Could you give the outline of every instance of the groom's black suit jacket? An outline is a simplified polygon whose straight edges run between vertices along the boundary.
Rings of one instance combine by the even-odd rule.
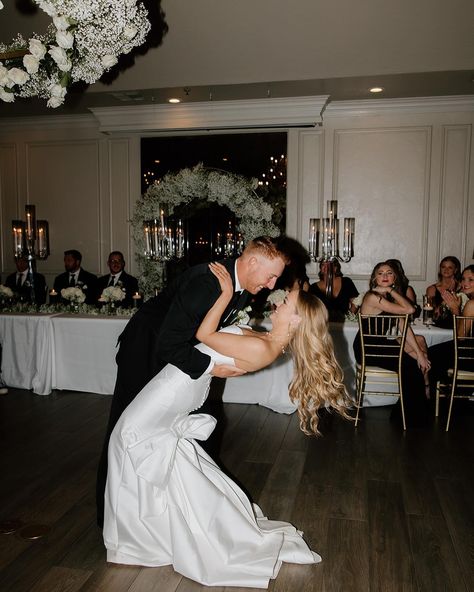
[[[168,363],[175,365],[194,379],[202,375],[210,365],[210,357],[193,347],[197,342],[195,334],[202,320],[220,294],[219,283],[209,269],[208,264],[202,264],[191,268],[183,273],[159,295],[147,301],[135,314],[128,323],[119,338],[120,347],[116,358],[118,370],[111,413],[115,416],[115,422],[124,409],[145,385]],[[224,313],[219,326],[224,325],[233,307],[237,310],[244,307],[249,294],[245,291],[241,294],[236,294]],[[235,286],[235,259],[222,261],[230,273]]]

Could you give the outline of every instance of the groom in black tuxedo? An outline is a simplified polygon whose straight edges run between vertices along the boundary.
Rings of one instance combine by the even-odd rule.
[[[119,351],[116,357],[118,368],[117,377],[103,452],[99,465],[97,487],[98,525],[102,526],[104,497],[107,469],[107,451],[109,437],[122,412],[148,382],[168,363],[173,364],[194,379],[205,373],[224,378],[240,375],[244,372],[232,366],[213,364],[210,357],[193,347],[197,342],[195,334],[202,320],[220,294],[219,283],[206,264],[200,264],[184,272],[159,295],[147,301],[129,321],[119,339]],[[223,261],[232,278],[234,286],[234,296],[221,318],[220,327],[233,322],[236,313],[246,305],[249,294],[255,295],[263,288],[272,289],[289,261],[284,249],[285,238],[258,237],[248,244],[240,257]]]

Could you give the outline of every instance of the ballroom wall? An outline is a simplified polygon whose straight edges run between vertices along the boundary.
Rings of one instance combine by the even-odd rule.
[[[472,153],[474,106],[471,96],[431,99],[390,100],[329,103],[324,112],[322,125],[312,128],[290,129],[288,133],[288,201],[287,232],[306,244],[309,218],[324,215],[326,199],[338,199],[340,217],[356,217],[355,258],[342,269],[363,290],[374,263],[389,257],[401,258],[419,296],[435,278],[439,259],[449,253],[458,256],[464,265],[474,262],[474,159]],[[63,250],[75,247],[83,252],[83,268],[97,274],[105,273],[107,255],[111,249],[123,250],[131,272],[136,272],[129,223],[134,204],[140,192],[140,132],[101,134],[98,122],[93,115],[71,117],[59,116],[0,120],[0,258],[2,279],[14,268],[12,256],[11,219],[23,217],[25,202],[37,204],[37,217],[47,219],[50,225],[51,257],[38,263],[38,269],[46,275],[50,286],[55,275],[63,271]],[[308,269],[315,278],[316,265]]]

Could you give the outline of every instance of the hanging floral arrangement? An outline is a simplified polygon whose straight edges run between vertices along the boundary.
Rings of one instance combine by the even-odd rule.
[[[145,249],[144,222],[159,217],[161,209],[166,206],[169,215],[173,214],[175,208],[189,204],[194,201],[205,202],[213,202],[220,206],[225,206],[236,216],[238,229],[245,242],[262,235],[276,236],[280,233],[278,227],[272,223],[273,208],[256,194],[257,180],[230,173],[208,169],[200,164],[193,168],[187,168],[175,173],[168,174],[161,180],[152,184],[137,202],[132,222],[134,240],[136,249],[136,257],[141,274],[139,278],[140,287],[146,297],[153,295],[155,289],[162,289],[164,281],[164,267],[158,262],[149,260],[145,255]]]
[[[75,82],[94,83],[117,62],[119,55],[129,53],[133,48],[143,44],[151,25],[147,17],[147,11],[139,0],[32,0],[53,19],[44,35],[34,34],[28,41],[19,34],[10,44],[0,44],[0,99],[6,102],[12,102],[17,98],[39,97],[47,100],[47,107],[56,108],[63,103],[69,86]],[[0,0],[0,10],[4,7]]]

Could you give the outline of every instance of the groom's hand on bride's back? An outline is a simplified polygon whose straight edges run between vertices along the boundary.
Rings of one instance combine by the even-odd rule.
[[[223,364],[215,364],[212,369],[210,373],[213,377],[214,376],[222,378],[226,378],[238,376],[245,374],[246,372],[245,370],[237,368],[235,366]]]

